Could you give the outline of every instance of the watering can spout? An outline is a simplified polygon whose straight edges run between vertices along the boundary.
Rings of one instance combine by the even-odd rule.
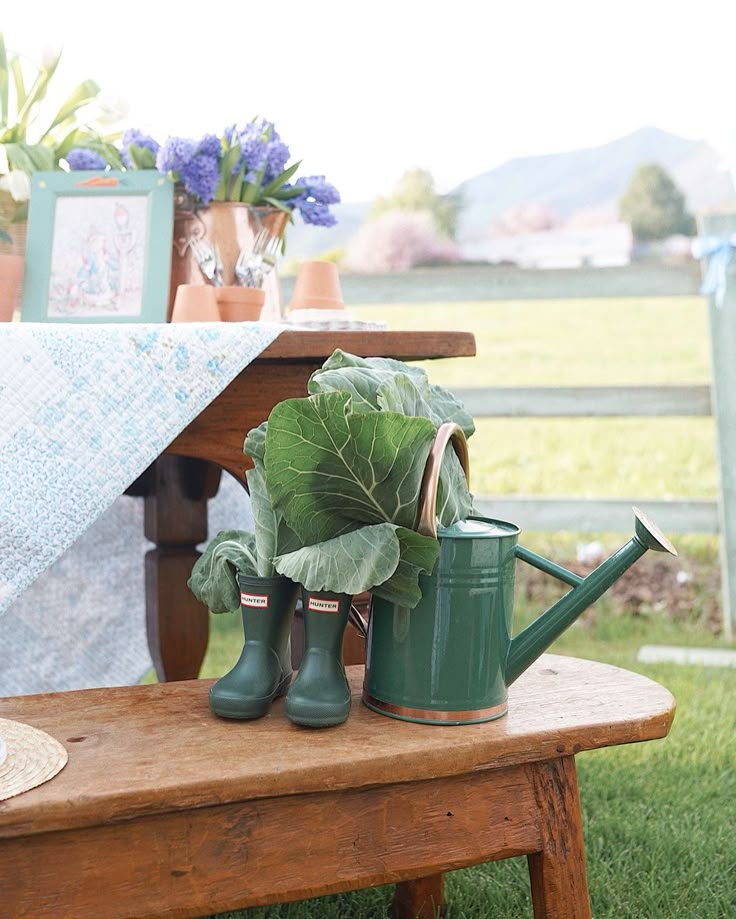
[[[560,634],[574,622],[584,610],[597,600],[615,581],[649,549],[677,555],[677,551],[664,534],[638,508],[633,508],[635,516],[635,535],[620,549],[583,579],[520,546],[515,549],[517,557],[571,585],[573,589],[539,616],[535,621],[511,641],[505,669],[506,682],[508,686],[535,661]]]

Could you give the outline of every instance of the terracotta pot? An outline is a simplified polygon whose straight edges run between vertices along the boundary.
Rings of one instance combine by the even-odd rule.
[[[15,310],[20,306],[24,268],[24,259],[21,255],[0,253],[0,321],[11,321]]]
[[[254,208],[249,205],[232,202],[213,202],[207,207],[196,209],[192,206],[190,197],[177,189],[175,196],[174,234],[171,271],[169,312],[173,307],[177,287],[182,284],[204,284],[205,280],[190,244],[193,238],[203,238],[218,250],[222,262],[224,286],[235,285],[235,264],[241,251],[252,251],[255,236],[261,227],[265,227],[271,235],[282,237],[290,216],[276,208]],[[283,313],[280,286],[276,268],[266,275],[263,286],[266,301],[260,318],[267,320],[281,320]]]
[[[210,285],[180,285],[177,290],[171,318],[171,322],[219,321],[220,317],[215,288]]]
[[[337,267],[332,261],[304,261],[299,268],[294,287],[290,304],[291,310],[304,309],[324,309],[335,310],[343,309],[344,305]]]
[[[265,301],[266,293],[263,289],[235,286],[225,286],[215,289],[220,316],[223,321],[259,321]]]

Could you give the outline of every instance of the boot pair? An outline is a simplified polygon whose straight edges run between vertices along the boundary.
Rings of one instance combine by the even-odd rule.
[[[211,687],[209,695],[210,709],[221,717],[244,720],[256,719],[267,713],[273,700],[286,694],[286,715],[295,724],[313,727],[337,726],[348,718],[351,698],[342,657],[342,642],[352,598],[348,595],[302,590],[305,637],[305,652],[296,679],[292,682],[290,634],[300,586],[284,577],[257,578],[240,576],[241,606],[245,643],[239,659],[233,668]]]

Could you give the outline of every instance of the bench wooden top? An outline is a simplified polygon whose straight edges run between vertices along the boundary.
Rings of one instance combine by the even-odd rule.
[[[338,728],[315,730],[296,727],[285,718],[282,699],[274,704],[268,717],[250,722],[221,721],[208,710],[209,680],[69,692],[0,699],[0,717],[25,722],[48,732],[67,746],[70,761],[58,776],[40,787],[0,803],[0,838],[129,819],[138,816],[243,800],[412,781],[467,773],[511,764],[540,761],[595,748],[665,737],[674,716],[674,699],[666,689],[643,676],[603,663],[545,654],[510,688],[509,715],[492,722],[457,727],[406,723],[371,712],[360,701],[363,667],[347,668],[355,694],[349,720]]]

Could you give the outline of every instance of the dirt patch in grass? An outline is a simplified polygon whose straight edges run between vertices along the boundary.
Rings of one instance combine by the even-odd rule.
[[[721,632],[720,575],[718,565],[692,558],[673,557],[650,552],[639,560],[614,583],[606,596],[619,615],[644,616],[653,613],[666,614],[675,622],[699,623],[715,636]],[[519,585],[528,600],[541,599],[550,602],[563,593],[550,584],[549,576],[525,566],[518,566]],[[592,549],[583,561],[576,559],[561,563],[567,568],[584,578],[607,556]],[[590,609],[584,616],[595,615]]]

